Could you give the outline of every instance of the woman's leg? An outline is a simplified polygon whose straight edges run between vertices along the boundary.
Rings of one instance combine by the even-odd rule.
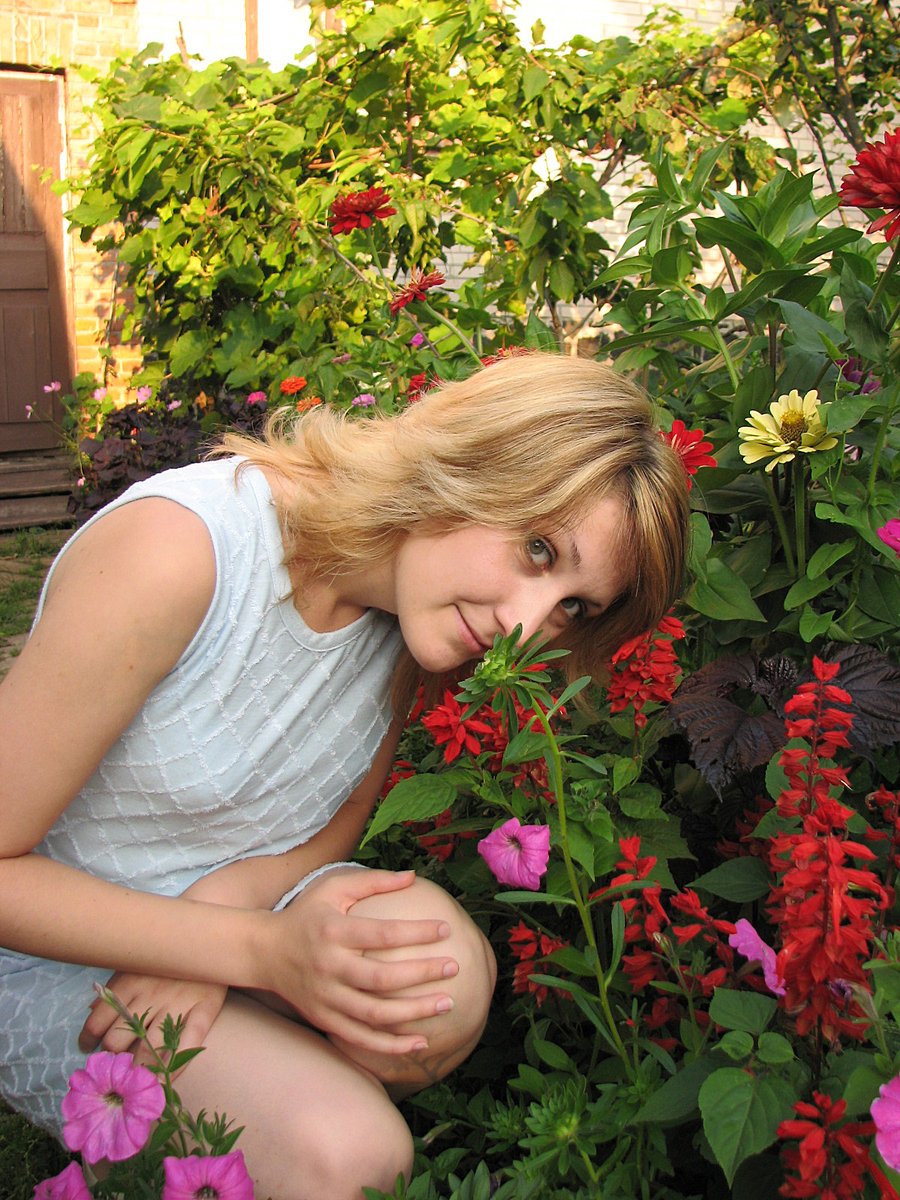
[[[398,1100],[446,1076],[471,1054],[482,1036],[496,980],[496,962],[490,944],[462,907],[438,885],[419,876],[409,888],[373,895],[357,902],[350,911],[354,915],[387,919],[415,919],[427,917],[446,921],[452,933],[431,952],[448,954],[459,963],[459,973],[441,985],[454,1002],[451,1011],[396,1027],[396,1032],[422,1034],[428,1039],[428,1049],[415,1054],[396,1056],[363,1050],[333,1035],[328,1039],[354,1062],[372,1072],[388,1089],[390,1096]],[[374,956],[392,961],[429,953],[429,947],[417,946],[371,952]],[[433,983],[405,989],[397,995],[421,995],[433,988]]]
[[[208,1036],[205,1049],[178,1075],[177,1089],[188,1110],[225,1113],[235,1124],[245,1126],[236,1146],[243,1151],[259,1200],[361,1200],[364,1185],[390,1192],[399,1173],[410,1173],[413,1141],[405,1122],[379,1083],[351,1062],[318,1033],[276,1013],[250,997],[231,992]]]

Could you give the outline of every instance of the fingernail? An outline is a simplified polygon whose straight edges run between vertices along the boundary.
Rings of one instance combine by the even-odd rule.
[[[428,1049],[428,1043],[424,1040],[415,1042],[412,1048],[414,1052]]]
[[[444,997],[437,1001],[435,1005],[435,1011],[438,1013],[445,1013],[451,1011],[453,1008],[453,1000],[449,997]]]
[[[449,936],[451,931],[449,924],[445,922],[441,922],[438,928],[438,938],[445,938]]]
[[[458,973],[459,969],[458,963],[452,960],[445,963],[442,969],[442,976],[445,978],[455,977]]]

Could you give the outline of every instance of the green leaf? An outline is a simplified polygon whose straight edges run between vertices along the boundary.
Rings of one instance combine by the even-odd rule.
[[[547,740],[544,734],[528,730],[520,730],[509,742],[503,755],[503,765],[511,765],[538,760],[542,758],[547,747]]]
[[[657,819],[662,816],[660,791],[654,786],[646,783],[636,783],[625,788],[617,797],[618,803],[622,813],[629,818],[636,820],[641,820]]]
[[[788,1039],[779,1033],[766,1031],[760,1034],[758,1041],[757,1055],[760,1061],[768,1065],[781,1065],[793,1061],[795,1056],[793,1047]]]
[[[845,315],[845,327],[855,350],[861,357],[878,363],[888,350],[889,338],[882,325],[872,313],[867,305],[860,300],[854,300],[848,306]]]
[[[571,302],[575,297],[576,280],[572,270],[565,261],[559,259],[552,262],[549,269],[549,281],[551,289],[555,295],[560,299]]]
[[[839,397],[829,405],[826,411],[826,427],[829,432],[834,433],[848,432],[856,427],[859,422],[876,403],[875,399],[870,395],[854,395]]]
[[[705,1134],[730,1187],[740,1163],[765,1149],[775,1141],[780,1123],[791,1116],[794,1097],[793,1089],[783,1080],[756,1076],[737,1068],[725,1067],[714,1072],[701,1086],[699,1100]]]
[[[725,1029],[739,1030],[756,1035],[761,1034],[770,1023],[777,1009],[777,1003],[773,998],[747,991],[737,991],[719,987],[715,989],[709,1008],[710,1017],[713,1022]]]
[[[706,579],[696,581],[686,598],[688,604],[699,613],[717,620],[745,620],[765,622],[765,617],[753,599],[747,584],[719,559],[709,559]]]
[[[734,1061],[741,1061],[749,1058],[754,1049],[754,1040],[750,1034],[743,1031],[732,1030],[725,1033],[716,1047]]]
[[[436,816],[451,806],[456,796],[456,788],[442,775],[423,774],[399,781],[378,808],[360,845],[365,846],[373,837],[396,824],[408,821],[422,821]]]
[[[719,1064],[715,1058],[705,1057],[690,1063],[655,1090],[633,1119],[634,1123],[655,1123],[678,1124],[688,1119],[698,1109],[700,1087],[718,1068]]]
[[[693,881],[693,886],[725,899],[743,903],[761,898],[770,891],[771,881],[767,870],[759,858],[747,855],[726,861]]]
[[[801,577],[789,590],[784,600],[784,604],[787,609],[797,608],[819,594],[830,586],[830,580],[820,574],[813,578],[807,575]]]
[[[691,271],[691,259],[687,249],[684,245],[676,245],[660,250],[653,256],[651,268],[651,279],[660,286],[671,286],[676,285],[684,280]]]
[[[625,787],[632,783],[639,777],[641,768],[639,762],[633,758],[617,756],[613,765],[613,777],[612,788],[613,794],[617,794]]]
[[[801,613],[799,624],[799,632],[804,643],[808,645],[826,635],[830,629],[837,611],[833,609],[819,615],[810,605],[805,604]]]
[[[203,328],[189,329],[180,335],[175,341],[170,352],[169,363],[172,374],[177,377],[187,374],[203,360],[209,351],[212,344],[212,334]]]
[[[550,77],[544,69],[531,64],[524,72],[523,81],[523,93],[526,104],[530,102],[545,89],[549,81]]]
[[[807,575],[814,579],[826,572],[829,568],[853,550],[858,545],[856,541],[850,539],[837,543],[827,543],[819,547],[812,555],[807,566]]]
[[[575,1063],[562,1047],[538,1037],[533,1037],[531,1042],[539,1058],[553,1069],[567,1071],[575,1073],[576,1069]]]

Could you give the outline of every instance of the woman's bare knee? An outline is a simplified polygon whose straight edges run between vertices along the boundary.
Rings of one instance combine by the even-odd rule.
[[[436,918],[446,920],[451,929],[451,935],[440,943],[439,952],[454,957],[460,965],[458,975],[440,984],[454,1002],[449,1012],[397,1026],[397,1032],[424,1034],[429,1044],[426,1050],[411,1055],[395,1056],[362,1050],[336,1037],[329,1039],[355,1063],[369,1071],[387,1086],[390,1094],[397,1099],[441,1079],[468,1057],[479,1041],[486,1021],[496,979],[496,962],[488,941],[461,906],[444,890],[428,880],[417,879],[409,888],[370,896],[356,903],[352,910],[355,914],[386,919]],[[430,953],[428,946],[413,946],[379,951],[378,958],[403,959]],[[434,989],[434,984],[422,984],[396,993],[403,996],[426,994]]]

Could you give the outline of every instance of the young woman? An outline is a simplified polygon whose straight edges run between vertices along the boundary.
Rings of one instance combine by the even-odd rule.
[[[67,1078],[93,1046],[125,1050],[131,1040],[107,1005],[92,1005],[92,985],[114,971],[113,987],[131,1011],[187,1015],[185,1043],[206,1046],[179,1077],[181,1096],[191,1108],[222,1111],[246,1128],[240,1140],[259,1196],[280,1200],[359,1200],[364,1185],[388,1189],[411,1162],[411,1136],[382,1084],[408,1090],[448,1071],[471,1049],[484,1021],[494,967],[482,935],[448,896],[412,875],[325,866],[351,857],[387,774],[414,687],[478,658],[498,633],[541,631],[569,650],[567,670],[597,674],[618,644],[656,623],[678,592],[686,547],[687,501],[682,465],[656,430],[650,402],[614,371],[584,360],[536,354],[499,361],[462,382],[445,385],[392,419],[345,420],[324,407],[259,442],[228,436],[221,457],[139,483],[75,534],[52,569],[31,638],[0,688],[0,947],[0,1090],[17,1109],[55,1131]]]

